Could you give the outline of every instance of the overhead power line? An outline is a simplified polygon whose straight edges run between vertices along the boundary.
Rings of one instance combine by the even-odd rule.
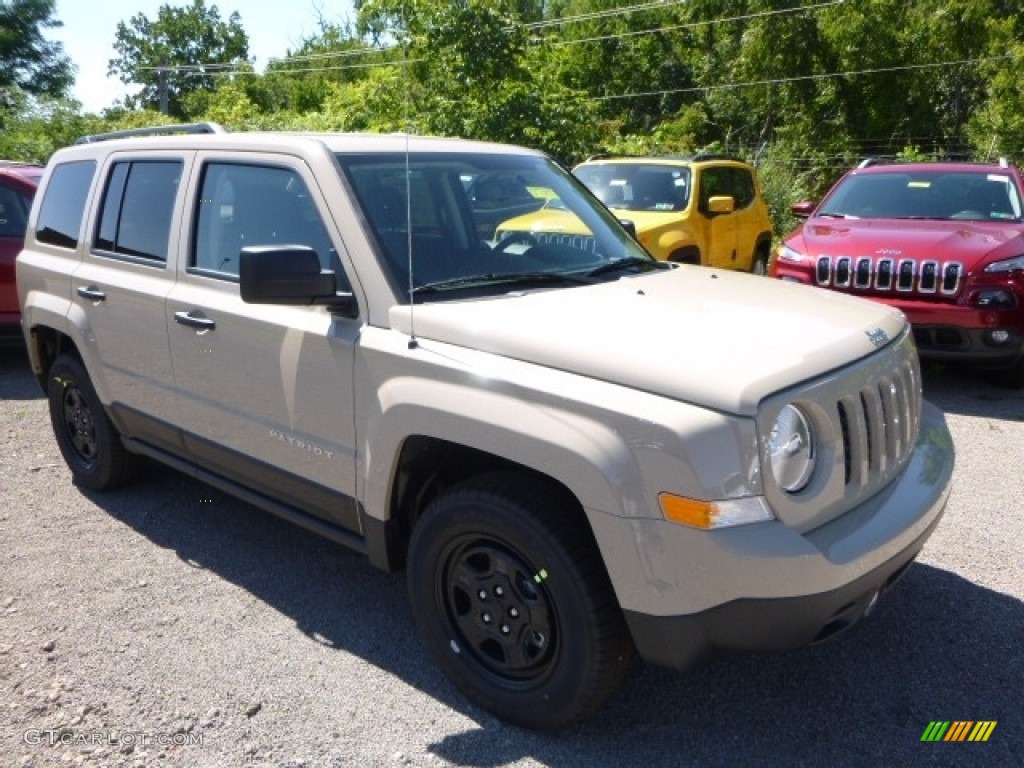
[[[734,83],[724,83],[713,85],[620,94],[589,97],[594,101],[604,101],[618,99],[713,91],[767,85],[774,85],[813,80],[820,80],[876,74],[883,74],[904,71],[927,69],[1010,59],[1016,58],[1013,53],[999,56],[994,56],[924,64],[907,65],[808,75]]]
[[[648,29],[560,41],[552,43],[553,48],[578,44],[669,32],[740,21],[746,21],[769,17],[812,11],[845,3],[846,0],[829,0],[815,5],[758,12],[739,16],[686,23],[677,25],[656,27]]]

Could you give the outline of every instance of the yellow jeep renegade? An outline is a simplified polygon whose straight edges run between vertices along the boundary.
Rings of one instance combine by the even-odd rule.
[[[694,157],[595,158],[578,165],[572,172],[622,220],[631,222],[642,245],[658,259],[765,274],[771,247],[771,224],[754,169],[740,160],[719,155],[698,155]],[[547,199],[540,210],[504,221],[496,233],[497,240],[515,233],[528,233],[533,240],[572,239],[589,234],[583,223],[562,207],[557,199]]]

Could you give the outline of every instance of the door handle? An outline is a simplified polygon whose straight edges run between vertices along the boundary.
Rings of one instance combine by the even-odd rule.
[[[206,317],[200,310],[198,310],[176,312],[174,316],[177,323],[204,331],[213,330],[216,325],[215,321]]]
[[[94,285],[93,285],[78,287],[77,290],[77,295],[88,300],[97,302],[106,300],[106,294]]]

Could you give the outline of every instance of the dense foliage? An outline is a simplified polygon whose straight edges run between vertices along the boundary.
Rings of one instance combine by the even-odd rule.
[[[109,62],[109,74],[118,76],[125,84],[142,84],[142,91],[130,99],[128,106],[139,108],[158,108],[165,100],[165,113],[184,118],[183,100],[191,92],[214,89],[216,72],[231,70],[248,59],[248,40],[236,11],[226,22],[221,20],[217,6],[206,7],[204,0],[193,0],[192,5],[179,8],[168,5],[161,6],[156,20],[151,20],[143,13],[132,16],[128,23],[118,22],[114,45],[118,57]]]
[[[216,8],[194,0],[184,10],[163,6],[155,23],[140,14],[115,30],[119,57],[110,70],[144,87],[138,99],[100,117],[75,115],[74,110],[28,105],[16,130],[43,130],[57,147],[71,129],[109,127],[154,120],[129,108],[155,106],[155,67],[165,60],[190,76],[171,80],[171,115],[186,120],[211,119],[236,129],[269,128],[388,131],[403,130],[514,142],[540,147],[571,163],[596,152],[688,153],[706,149],[733,152],[757,162],[780,229],[787,226],[785,211],[794,199],[819,195],[840,173],[866,155],[964,159],[1003,156],[1024,159],[1024,101],[1018,81],[1024,41],[1019,0],[565,0],[355,0],[356,19],[339,23],[322,18],[316,33],[260,74],[248,66],[244,20],[235,13],[223,23]],[[12,146],[36,146],[35,159],[45,159],[46,140]],[[40,0],[21,0],[20,4],[51,5]],[[6,137],[0,154],[11,155]],[[235,62],[229,69],[207,66]]]
[[[61,23],[54,17],[56,0],[0,0],[0,95],[12,88],[30,93],[57,97],[64,96],[73,82],[73,66],[59,44],[45,39],[42,30],[60,27]]]

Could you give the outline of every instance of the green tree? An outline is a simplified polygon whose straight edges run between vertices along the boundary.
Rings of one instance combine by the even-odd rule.
[[[127,101],[129,107],[160,107],[162,86],[166,88],[168,113],[177,117],[184,117],[183,101],[186,95],[199,90],[214,88],[216,74],[248,62],[248,38],[242,26],[240,15],[235,11],[224,22],[216,5],[207,7],[204,0],[193,0],[192,5],[178,8],[165,4],[159,8],[156,20],[152,21],[141,13],[131,17],[129,23],[119,22],[114,45],[118,58],[110,60],[108,74],[118,76],[125,84],[142,84],[141,92]]]
[[[54,17],[56,0],[0,0],[0,93],[8,88],[15,87],[33,95],[65,96],[74,79],[74,71],[70,60],[64,53],[61,43],[45,40],[42,30],[62,27],[62,23]]]
[[[531,19],[539,17],[540,4],[518,0],[427,0],[410,5],[397,0],[368,0],[359,4],[358,28],[380,43],[389,39],[402,54],[397,78],[401,85],[400,99],[393,99],[394,77],[377,76],[372,83],[387,88],[384,99],[368,101],[369,105],[386,104],[402,113],[390,113],[382,122],[392,124],[404,116],[399,124],[424,133],[518,143],[543,149],[567,161],[576,160],[596,142],[597,130],[585,93],[560,81],[543,61],[550,52],[532,42],[522,14]]]

